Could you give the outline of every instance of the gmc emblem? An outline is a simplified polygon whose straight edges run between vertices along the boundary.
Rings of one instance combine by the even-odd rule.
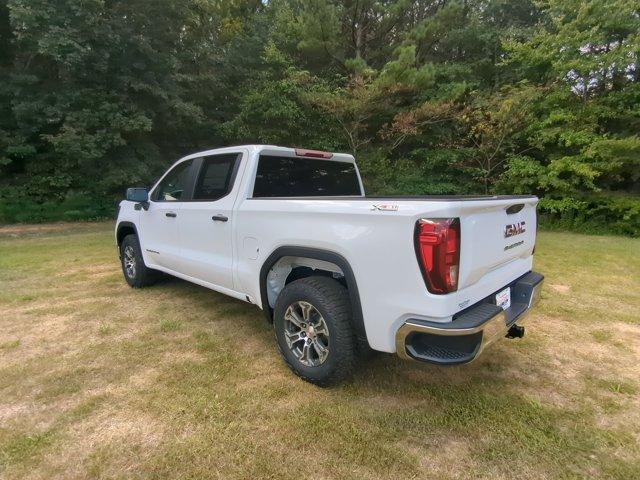
[[[504,231],[504,237],[509,238],[521,234],[525,232],[525,221],[521,221],[514,224],[506,224]]]

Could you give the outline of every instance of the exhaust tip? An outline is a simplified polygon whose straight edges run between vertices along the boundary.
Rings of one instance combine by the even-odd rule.
[[[520,338],[524,337],[525,332],[525,328],[522,326],[517,325],[513,324],[509,329],[506,336],[508,339]]]

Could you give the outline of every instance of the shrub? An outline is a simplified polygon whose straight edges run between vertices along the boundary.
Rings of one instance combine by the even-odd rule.
[[[542,226],[556,229],[567,229],[587,233],[609,233],[626,235],[634,237],[640,237],[640,197],[607,194],[609,195],[597,195],[581,198],[564,198],[560,199],[544,198],[540,200],[539,209]]]
[[[0,198],[0,223],[35,223],[55,221],[67,221],[96,220],[114,218],[116,209],[116,200],[104,199],[97,199],[86,196],[73,196],[60,201],[52,201],[38,202],[29,198]]]

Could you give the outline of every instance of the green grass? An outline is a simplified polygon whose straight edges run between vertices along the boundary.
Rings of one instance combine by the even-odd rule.
[[[103,323],[99,325],[98,330],[99,334],[102,335],[109,335],[113,333],[115,329],[112,325],[104,323]]]
[[[164,319],[160,321],[160,331],[165,333],[170,332],[177,331],[180,327],[180,323],[178,320],[172,319]]]
[[[0,344],[0,349],[3,349],[8,350],[18,348],[20,345],[20,340],[10,340]]]
[[[4,465],[14,463],[26,463],[46,447],[50,446],[53,439],[49,431],[33,435],[19,434],[13,435],[0,433],[3,442],[3,446],[0,452],[0,465]]]
[[[133,290],[122,281],[110,224],[78,224],[0,232],[0,466],[0,478],[375,478],[640,478],[640,454],[637,448],[640,419],[640,240],[543,232],[537,244],[536,268],[548,277],[541,304],[529,319],[525,339],[495,343],[478,361],[462,367],[442,368],[404,362],[391,355],[378,355],[360,367],[352,381],[333,389],[319,389],[295,378],[279,358],[271,330],[255,307],[178,280],[168,279],[148,289]]]

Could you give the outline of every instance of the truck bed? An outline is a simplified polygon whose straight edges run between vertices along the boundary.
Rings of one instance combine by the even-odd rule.
[[[427,201],[440,202],[463,201],[479,201],[502,200],[524,200],[536,198],[534,195],[427,195],[405,196],[370,196],[315,196],[293,197],[261,197],[257,200],[334,200],[365,201],[381,201]]]

